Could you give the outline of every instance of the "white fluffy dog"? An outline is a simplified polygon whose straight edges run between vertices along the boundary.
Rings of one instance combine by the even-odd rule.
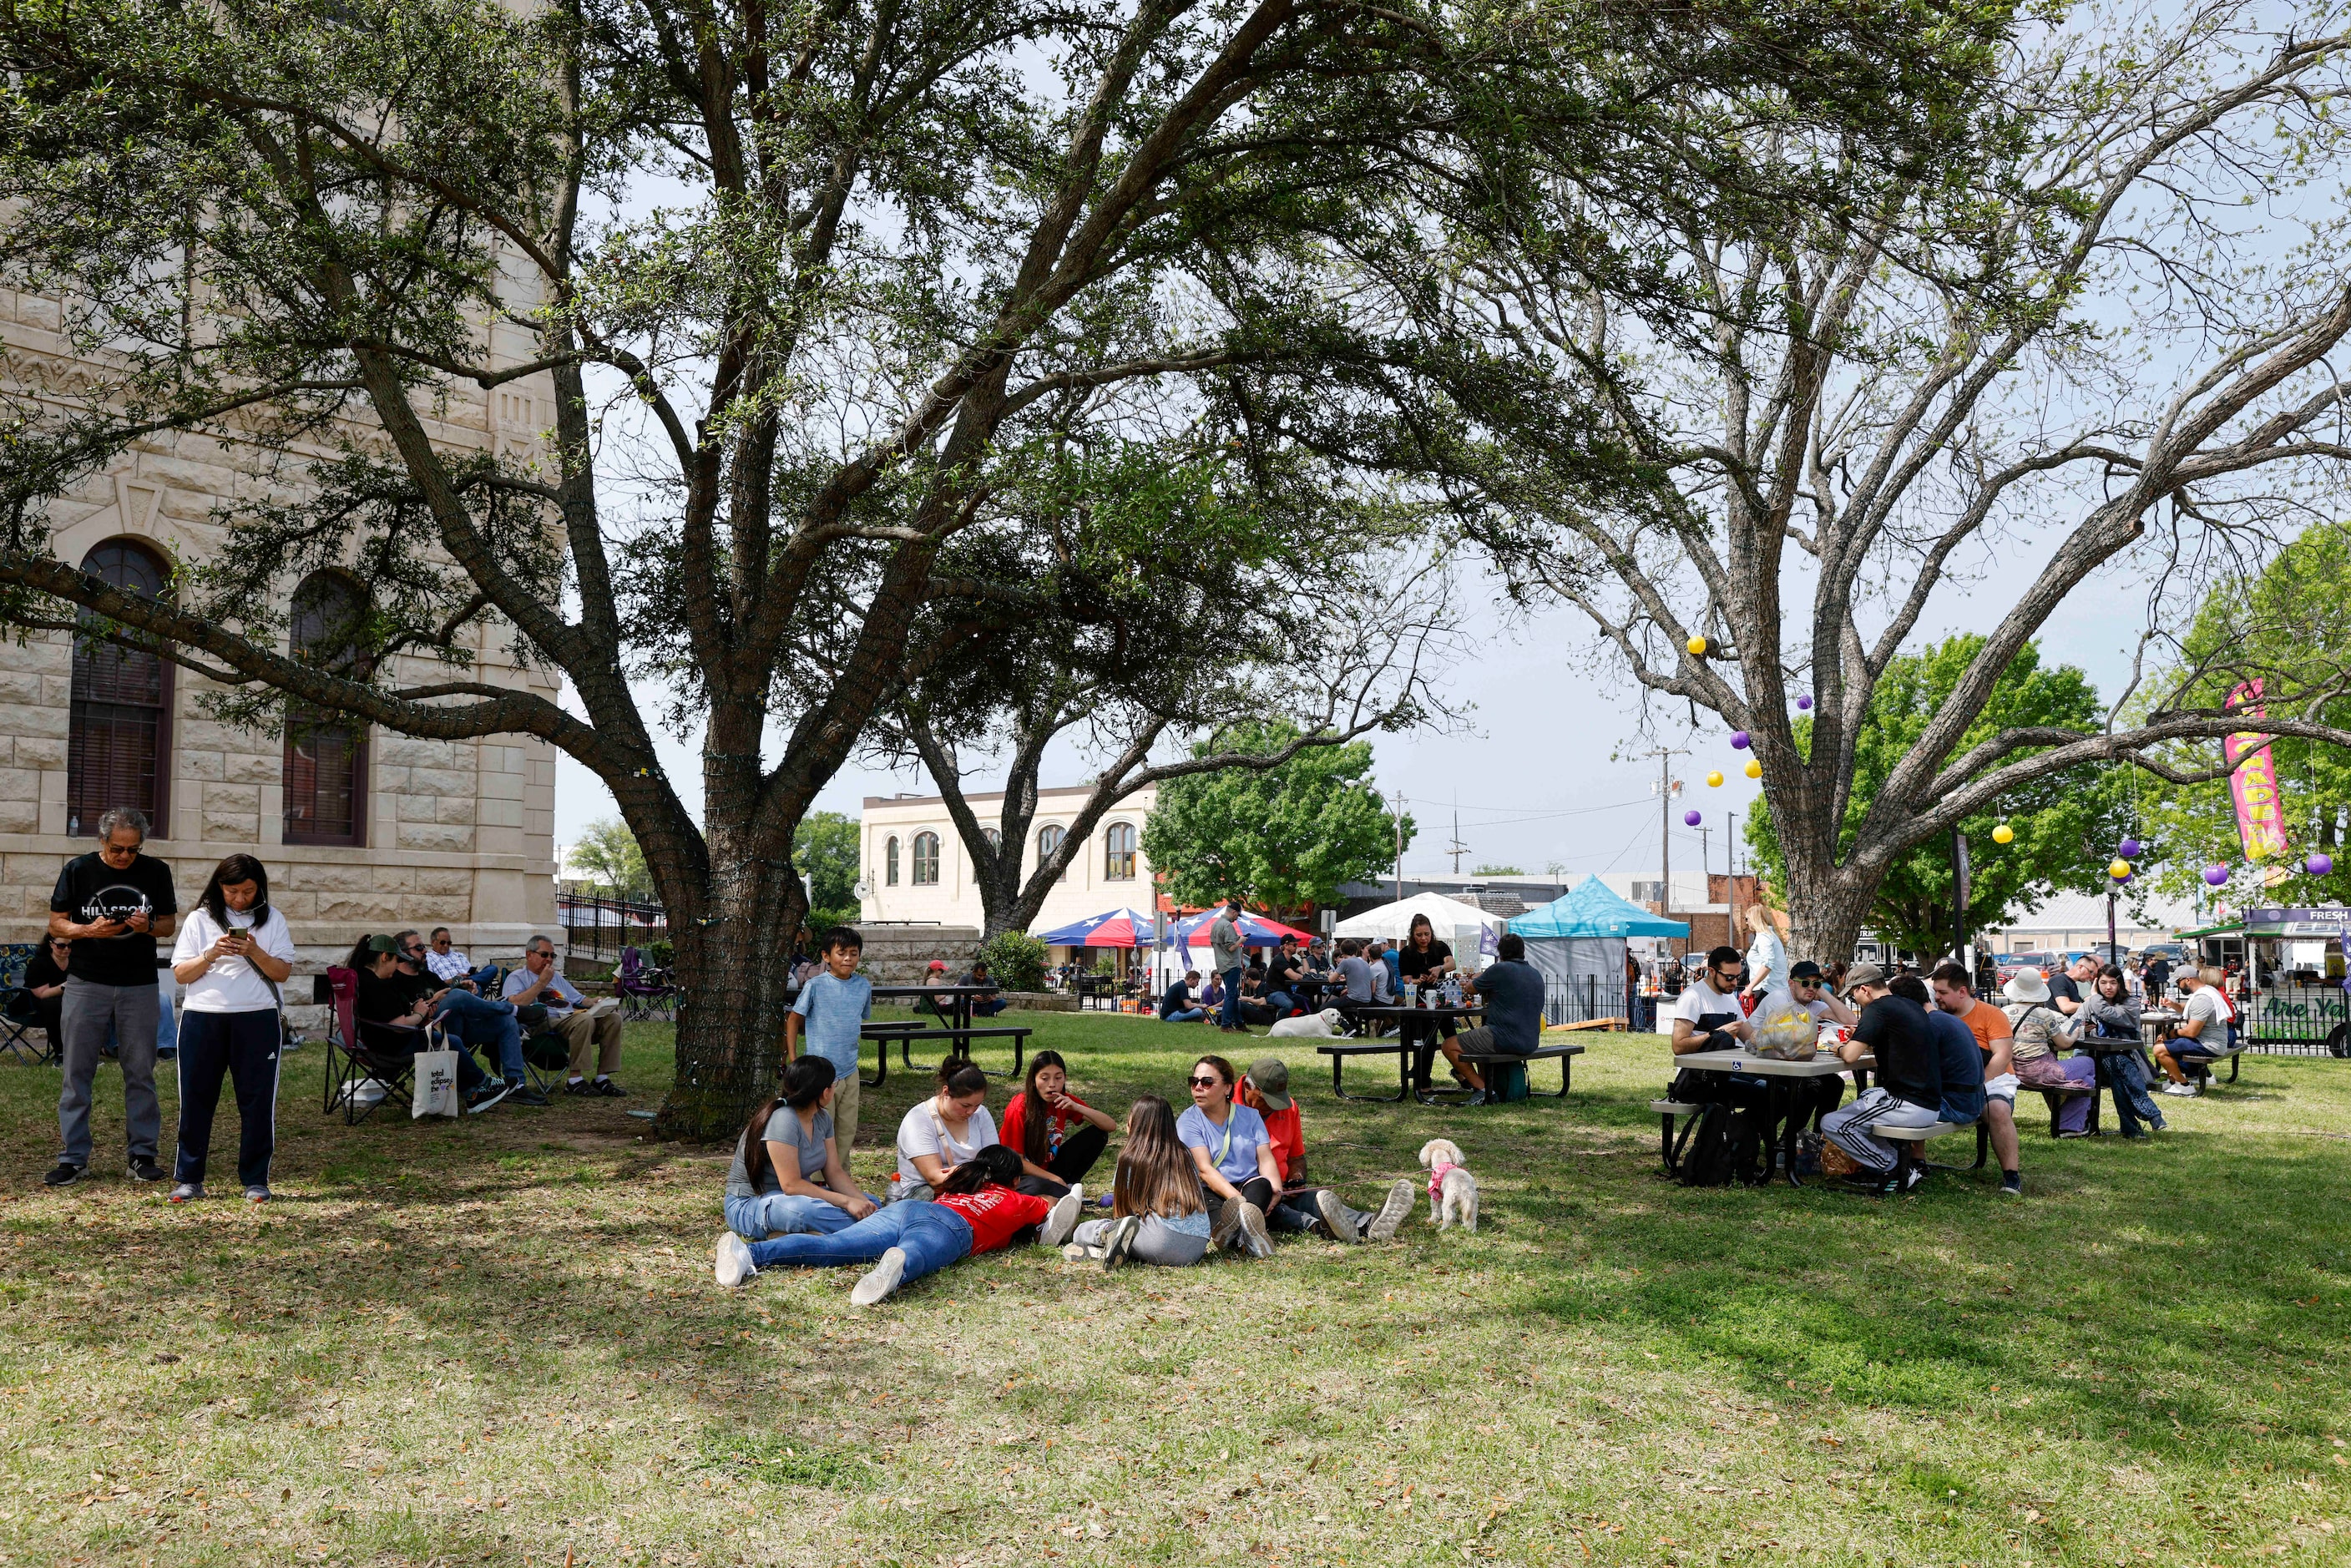
[[[1339,1038],[1345,1021],[1337,1009],[1327,1009],[1318,1013],[1302,1014],[1277,1020],[1270,1028],[1270,1036],[1279,1038]]]
[[[1478,1225],[1479,1188],[1474,1177],[1464,1166],[1462,1153],[1451,1141],[1440,1138],[1428,1141],[1419,1151],[1418,1162],[1430,1171],[1429,1190],[1432,1223],[1441,1229],[1457,1220],[1474,1235]]]

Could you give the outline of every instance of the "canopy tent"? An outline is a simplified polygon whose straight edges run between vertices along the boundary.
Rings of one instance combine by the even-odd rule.
[[[1525,941],[1527,961],[1545,977],[1546,990],[1545,1022],[1556,1024],[1621,1014],[1627,1005],[1625,977],[1627,938],[1634,936],[1688,936],[1689,925],[1656,915],[1613,893],[1595,874],[1559,899],[1510,921],[1509,929]]]
[[[1450,946],[1457,967],[1471,971],[1483,967],[1489,946],[1481,939],[1487,933],[1498,936],[1509,925],[1504,917],[1438,894],[1426,893],[1374,908],[1337,924],[1334,934],[1343,938],[1382,938],[1400,945],[1407,938],[1415,915],[1426,915],[1437,939]]]
[[[1311,939],[1310,933],[1270,919],[1244,912],[1238,922],[1247,947],[1270,947],[1278,946],[1284,936],[1293,936],[1303,942]],[[1207,947],[1209,944],[1208,929],[1223,909],[1212,908],[1178,921],[1175,928],[1175,945],[1180,947]]]
[[[1149,914],[1123,907],[1084,919],[1050,932],[1036,934],[1036,939],[1048,946],[1117,947],[1125,948],[1147,947],[1153,945],[1154,917]]]

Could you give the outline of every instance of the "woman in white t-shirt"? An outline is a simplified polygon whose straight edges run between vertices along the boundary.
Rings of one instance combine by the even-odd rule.
[[[913,1106],[902,1121],[897,1138],[897,1172],[889,1195],[892,1202],[930,1199],[952,1169],[972,1158],[978,1149],[999,1143],[996,1124],[986,1103],[987,1074],[967,1061],[950,1057],[938,1070],[939,1088],[935,1095]]]
[[[201,1198],[214,1115],[225,1073],[233,1082],[241,1122],[238,1175],[249,1202],[267,1201],[281,1042],[279,987],[291,974],[296,951],[287,919],[268,905],[266,870],[250,854],[235,853],[220,862],[178,933],[172,955],[172,976],[185,989],[177,1064],[180,1105],[173,1204]]]

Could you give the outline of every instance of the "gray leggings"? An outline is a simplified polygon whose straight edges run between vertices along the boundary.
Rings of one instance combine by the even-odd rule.
[[[1171,1267],[1187,1266],[1200,1262],[1208,1248],[1208,1238],[1179,1232],[1155,1216],[1145,1217],[1128,1249],[1128,1256],[1138,1261]],[[1072,1235],[1073,1241],[1089,1246],[1106,1246],[1114,1220],[1092,1219],[1079,1223]]]

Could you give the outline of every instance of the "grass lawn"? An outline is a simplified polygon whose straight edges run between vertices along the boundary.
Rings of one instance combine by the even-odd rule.
[[[2247,1058],[2241,1082],[2206,1100],[2164,1103],[2174,1129],[2152,1145],[2027,1136],[2027,1200],[2001,1201],[1985,1176],[1940,1176],[1917,1197],[1883,1202],[1832,1192],[1679,1190],[1653,1176],[1664,1045],[1653,1037],[1593,1036],[1571,1099],[1475,1112],[1337,1103],[1311,1050],[1289,1041],[1317,1172],[1365,1207],[1436,1133],[1461,1143],[1484,1189],[1485,1228],[1437,1237],[1421,1209],[1392,1249],[1287,1240],[1272,1260],[1103,1275],[1035,1249],[962,1265],[868,1312],[847,1305],[853,1271],[769,1274],[726,1293],[709,1277],[725,1154],[653,1143],[625,1110],[653,1106],[666,1075],[667,1029],[632,1025],[625,1080],[635,1096],[422,1124],[383,1115],[355,1131],[319,1115],[319,1050],[290,1058],[279,1113],[278,1203],[172,1207],[122,1175],[120,1077],[101,1071],[96,1180],[59,1195],[37,1185],[55,1153],[55,1071],[0,1062],[0,1563],[1690,1563],[1728,1560],[1912,1564],[2343,1562],[2351,1557],[2350,1063]],[[1078,1092],[1114,1109],[1146,1089],[1182,1103],[1181,1068],[1220,1036],[1132,1019],[1046,1015],[1037,1038],[1071,1056]],[[923,1085],[898,1071],[867,1103],[857,1174],[878,1184],[896,1120]],[[234,1115],[217,1129],[214,1190],[233,1189]]]

